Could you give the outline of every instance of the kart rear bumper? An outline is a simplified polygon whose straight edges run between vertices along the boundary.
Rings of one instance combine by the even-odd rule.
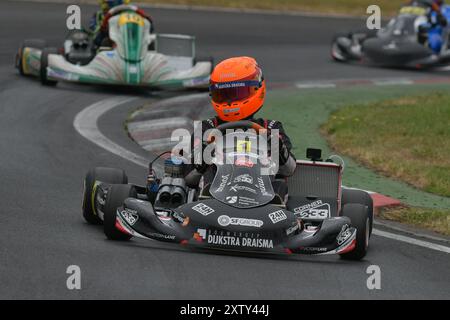
[[[47,70],[48,79],[84,83],[118,85],[124,85],[148,87],[175,88],[200,88],[207,87],[209,82],[209,76],[213,65],[209,62],[199,62],[193,66],[185,69],[174,69],[170,66],[166,57],[157,53],[149,53],[142,61],[136,62],[128,62],[119,58],[117,52],[113,51],[100,52],[89,64],[85,66],[75,65],[68,62],[60,55],[49,55],[49,62]]]

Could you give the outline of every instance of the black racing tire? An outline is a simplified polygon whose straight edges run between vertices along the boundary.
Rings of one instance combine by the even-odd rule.
[[[117,208],[123,205],[124,201],[128,198],[137,198],[137,192],[134,186],[126,184],[115,184],[117,185],[112,185],[108,192],[104,209],[104,232],[107,238],[111,240],[117,240],[122,241],[129,240],[132,236],[122,232],[116,228],[116,214]]]
[[[343,207],[343,205],[353,203],[357,203],[362,204],[368,207],[368,211],[370,222],[370,231],[369,235],[371,236],[373,228],[374,213],[373,200],[369,193],[362,190],[356,190],[343,188],[342,191],[341,203]]]
[[[92,204],[93,191],[94,185],[96,181],[100,181],[109,184],[128,184],[128,178],[123,170],[119,169],[102,167],[97,167],[89,170],[86,175],[84,181],[83,196],[82,209],[82,213],[84,218],[88,223],[97,225],[102,224],[102,220],[95,214]]]
[[[55,48],[44,48],[42,51],[41,56],[40,77],[41,82],[43,85],[50,86],[54,86],[58,83],[57,82],[56,80],[49,80],[47,76],[48,56],[50,54],[57,54],[58,50]]]
[[[351,251],[340,255],[341,258],[347,260],[361,260],[366,254],[368,249],[369,241],[369,228],[370,224],[367,206],[360,204],[352,204],[354,203],[344,205],[343,210],[343,216],[350,218],[351,222],[351,226],[357,228],[356,239],[356,244],[355,248]]]
[[[46,41],[41,39],[26,39],[28,40],[24,40],[16,56],[15,66],[19,71],[20,75],[25,76],[23,75],[27,75],[24,73],[22,61],[23,53],[24,48],[29,47],[27,48],[44,49],[46,46]]]
[[[338,47],[337,43],[336,43],[338,39],[343,37],[346,38],[350,38],[350,34],[347,32],[348,33],[342,32],[338,32],[340,33],[336,33],[333,37],[331,45],[331,56],[334,61],[339,62],[345,62],[349,60],[346,56],[345,58],[345,53]],[[332,52],[335,50],[339,50],[343,57],[344,58],[339,58]]]

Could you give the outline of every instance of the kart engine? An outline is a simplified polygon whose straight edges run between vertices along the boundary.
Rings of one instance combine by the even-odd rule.
[[[187,196],[187,191],[186,183],[184,177],[184,168],[182,160],[175,158],[171,158],[164,161],[164,176],[161,182],[157,195],[155,203],[155,207],[168,208],[174,208],[178,207],[186,202]]]

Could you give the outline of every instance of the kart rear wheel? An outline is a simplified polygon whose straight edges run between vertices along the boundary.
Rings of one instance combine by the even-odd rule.
[[[123,241],[128,240],[132,237],[131,236],[120,231],[116,228],[116,214],[117,208],[123,205],[124,201],[128,198],[137,198],[137,192],[134,186],[126,184],[115,184],[117,185],[112,185],[108,192],[104,209],[104,232],[108,239],[113,240],[119,240]]]
[[[100,181],[104,183],[111,184],[128,184],[128,178],[123,170],[119,169],[102,167],[98,167],[89,170],[85,177],[84,182],[83,196],[82,211],[83,216],[86,221],[91,224],[102,224],[102,220],[95,213],[93,205],[94,200],[94,188],[96,181]]]
[[[23,41],[22,45],[19,50],[20,51],[16,54],[16,58],[15,65],[21,75],[26,75],[23,68],[23,59],[22,61],[24,48],[29,48],[42,49],[46,47],[46,41],[41,39],[28,39]]]
[[[355,248],[351,251],[340,255],[341,259],[352,260],[361,260],[366,254],[368,249],[370,232],[370,221],[367,208],[365,205],[352,203],[344,205],[343,210],[343,216],[349,217],[351,221],[351,225],[357,229],[356,238],[356,244]]]
[[[368,213],[370,221],[370,230],[369,235],[371,235],[372,234],[374,214],[373,204],[373,200],[371,196],[366,192],[362,190],[358,190],[348,189],[343,188],[342,191],[342,196],[341,200],[342,202],[342,206],[346,204],[353,203],[357,203],[365,205],[368,209]]]
[[[54,86],[58,83],[57,82],[56,80],[49,80],[47,76],[48,59],[48,55],[51,54],[57,54],[58,50],[55,48],[44,48],[42,51],[41,56],[40,77],[41,83],[44,85],[50,86]]]

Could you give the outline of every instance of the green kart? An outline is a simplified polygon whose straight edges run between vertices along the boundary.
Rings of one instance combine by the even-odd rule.
[[[109,12],[112,16],[109,20],[109,45],[98,48],[93,46],[91,37],[86,32],[79,30],[71,32],[65,41],[63,49],[47,48],[44,40],[25,40],[16,56],[16,66],[22,75],[39,77],[42,83],[46,85],[54,85],[59,81],[64,81],[84,83],[139,86],[162,89],[170,89],[207,88],[209,83],[209,77],[213,67],[212,59],[197,60],[195,53],[195,40],[194,36],[161,34],[150,34],[151,22],[139,14],[136,6],[128,5],[123,5],[114,8]]]

